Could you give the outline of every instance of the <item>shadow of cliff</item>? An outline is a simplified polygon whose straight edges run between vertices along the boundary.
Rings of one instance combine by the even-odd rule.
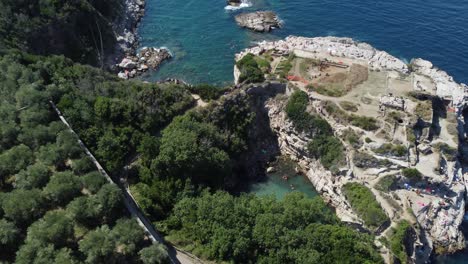
[[[255,117],[249,130],[247,146],[249,148],[237,158],[234,172],[239,179],[239,183],[232,191],[236,193],[244,192],[248,191],[248,187],[251,183],[260,181],[266,179],[266,168],[267,164],[275,159],[280,153],[277,136],[272,130],[270,126],[270,120],[268,114],[268,110],[264,107],[267,100],[274,97],[279,94],[285,93],[286,89],[286,84],[280,83],[264,83],[262,84],[252,84],[239,88],[244,90],[249,98],[251,111],[255,113]]]

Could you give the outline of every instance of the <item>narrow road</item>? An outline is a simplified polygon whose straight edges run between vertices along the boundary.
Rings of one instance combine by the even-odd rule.
[[[104,176],[109,183],[115,184],[121,188],[124,196],[124,204],[132,216],[145,231],[153,243],[160,243],[167,246],[170,259],[172,264],[201,264],[203,262],[190,254],[175,248],[164,240],[160,234],[153,226],[149,220],[145,217],[140,208],[127,189],[114,182],[105,170],[86,146],[79,137],[77,133],[73,130],[71,126],[64,117],[61,112],[52,101],[48,101],[61,120],[76,137],[80,146],[92,161],[102,176]]]

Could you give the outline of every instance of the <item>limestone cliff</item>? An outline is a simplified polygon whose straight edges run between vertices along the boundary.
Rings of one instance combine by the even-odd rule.
[[[294,159],[325,200],[335,207],[338,216],[344,221],[363,224],[342,192],[342,186],[348,182],[356,182],[368,187],[391,220],[390,227],[384,226],[376,233],[378,237],[388,237],[399,221],[406,220],[413,224],[415,236],[414,248],[407,251],[412,262],[421,263],[427,261],[433,249],[438,253],[454,252],[465,247],[465,239],[460,229],[465,211],[467,177],[464,158],[468,156],[467,132],[467,85],[457,83],[445,72],[436,68],[429,62],[417,58],[409,65],[383,51],[376,50],[368,44],[355,42],[351,39],[333,37],[315,38],[289,37],[284,40],[273,42],[263,42],[236,55],[237,60],[250,53],[271,64],[265,77],[288,83],[288,88],[306,91],[310,99],[309,110],[327,121],[333,128],[335,136],[342,142],[346,150],[346,166],[333,173],[325,169],[319,162],[308,155],[306,145],[313,139],[303,133],[297,132],[283,109],[289,96],[278,96],[265,102],[271,127],[277,136],[280,152]],[[382,253],[391,262],[390,252],[382,246]],[[239,75],[235,68],[234,76]]]

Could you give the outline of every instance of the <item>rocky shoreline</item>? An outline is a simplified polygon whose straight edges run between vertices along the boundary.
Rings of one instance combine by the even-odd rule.
[[[377,50],[368,44],[356,42],[349,38],[326,37],[320,38],[309,38],[290,36],[284,40],[269,42],[264,41],[253,47],[236,54],[236,61],[249,53],[256,55],[260,55],[267,52],[284,56],[291,54],[301,57],[326,57],[341,60],[351,59],[368,67],[369,71],[380,72],[393,72],[397,74],[412,76],[415,90],[422,89],[417,78],[427,78],[433,86],[431,92],[452,106],[458,123],[458,135],[460,139],[460,153],[455,159],[451,160],[443,158],[446,164],[441,179],[437,181],[440,186],[449,190],[450,196],[445,195],[441,198],[429,196],[420,196],[429,199],[430,208],[428,212],[424,211],[427,206],[421,207],[418,196],[414,196],[413,191],[401,190],[395,190],[394,195],[398,196],[402,207],[414,211],[414,217],[417,224],[417,238],[411,254],[413,259],[416,263],[423,263],[428,261],[433,249],[437,253],[452,253],[465,247],[465,239],[460,229],[465,211],[465,207],[468,183],[468,174],[463,164],[463,158],[468,156],[468,149],[465,128],[465,119],[462,111],[468,108],[468,86],[456,83],[447,73],[434,67],[430,62],[420,59],[413,60],[410,67],[404,62],[385,52]],[[365,175],[361,176],[362,172],[356,168],[352,161],[352,155],[347,155],[348,168],[337,176],[328,171],[316,160],[309,158],[306,154],[307,143],[310,139],[301,133],[297,133],[283,111],[284,102],[270,100],[265,106],[268,111],[272,129],[278,137],[278,142],[281,152],[296,161],[324,199],[336,208],[336,213],[342,221],[362,224],[362,220],[355,214],[341,191],[341,187],[347,182],[359,182],[371,188],[372,192],[378,197],[379,202],[385,202],[378,191],[370,187]],[[344,133],[347,128],[335,122],[321,107],[321,98],[309,93],[313,106],[322,117],[328,121],[337,135]],[[418,161],[419,157],[412,147],[409,151],[408,160]],[[394,222],[405,217],[387,210],[389,216]],[[234,75],[237,85],[240,72],[238,68],[234,65]],[[404,163],[394,160],[398,172]],[[446,203],[437,203],[437,199],[445,199]],[[385,171],[383,168],[374,168],[374,171]],[[383,254],[390,258],[388,252]]]
[[[126,79],[135,77],[149,70],[156,70],[162,62],[172,57],[171,53],[166,48],[145,47],[137,52],[137,48],[139,43],[137,34],[138,26],[145,13],[146,0],[124,0],[124,7],[125,13],[114,24],[114,30],[116,34],[117,45],[116,45],[114,53],[108,59],[106,63],[109,67],[111,71],[116,73],[119,78]]]
[[[152,48],[144,47],[135,55],[127,55],[117,66],[119,70],[118,77],[122,79],[126,79],[133,78],[151,69],[156,70],[162,62],[171,58],[172,56],[168,49],[162,48]]]

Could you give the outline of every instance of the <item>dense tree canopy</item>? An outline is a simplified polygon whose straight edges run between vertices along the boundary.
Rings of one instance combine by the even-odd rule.
[[[75,135],[66,129],[50,106],[48,100],[54,98],[60,101],[62,97],[82,93],[73,89],[77,87],[89,87],[90,83],[84,76],[103,82],[109,77],[105,74],[84,66],[75,65],[60,57],[40,58],[23,54],[10,54],[0,58],[0,92],[2,99],[0,114],[3,123],[0,128],[0,263],[82,263],[93,254],[86,247],[80,252],[80,244],[86,244],[93,233],[107,228],[112,231],[105,234],[104,241],[112,241],[112,248],[107,256],[111,260],[129,263],[140,262],[140,251],[151,244],[144,238],[143,231],[134,220],[127,219],[128,212],[124,210],[121,190],[116,185],[108,184],[79,146]],[[91,96],[77,101],[82,103],[75,117],[81,131],[98,131],[96,141],[113,121],[109,121],[105,126],[94,127],[93,114],[86,109],[95,102],[95,97]],[[126,128],[116,128],[116,131],[124,131],[131,142],[118,143],[138,145],[140,125]],[[155,256],[160,263],[165,261],[164,247]],[[117,164],[121,161],[110,160],[109,164]],[[97,245],[90,242],[88,246],[96,249]],[[130,122],[119,120],[127,127]],[[162,122],[168,121],[157,117]],[[100,119],[96,124],[102,124]]]
[[[143,211],[168,235],[168,239],[200,256],[218,261],[241,263],[382,263],[373,245],[373,237],[359,233],[341,224],[321,200],[307,198],[297,192],[280,201],[267,197],[261,198],[250,195],[235,196],[223,191],[241,184],[239,176],[250,163],[243,164],[255,139],[252,133],[257,116],[253,107],[259,103],[242,91],[234,91],[228,96],[215,100],[221,93],[208,86],[192,87],[191,91],[213,101],[202,109],[188,110],[195,106],[189,87],[116,80],[114,76],[94,68],[77,64],[61,56],[41,57],[11,51],[0,58],[0,116],[3,122],[0,128],[0,228],[0,247],[8,247],[8,251],[1,252],[0,261],[23,263],[108,263],[167,263],[168,257],[165,247],[159,244],[151,245],[135,221],[127,219],[121,189],[103,179],[77,143],[76,136],[65,128],[49,105],[49,100],[55,102],[84,143],[114,178],[125,178]],[[116,15],[109,11],[114,1],[32,1],[6,1],[5,10],[13,8],[21,14],[6,22],[26,26],[9,39],[2,39],[2,44],[24,38],[24,30],[55,29],[81,17],[82,12],[102,13],[98,20]],[[286,112],[297,128],[313,136],[331,134],[331,127],[323,120],[307,111],[308,97],[298,93],[293,96]],[[248,83],[264,80],[258,64],[247,57],[240,67]],[[315,153],[333,161],[334,154],[324,150],[322,144]],[[339,146],[337,142],[327,138],[324,142],[331,146]],[[95,51],[91,50],[78,59],[85,59]],[[1,25],[0,34],[11,30]],[[70,45],[73,51],[83,48]]]
[[[205,193],[199,198],[184,198],[175,206],[173,215],[164,222],[169,230],[169,238],[204,257],[220,261],[233,261],[237,263],[368,263],[382,263],[383,261],[374,249],[372,237],[355,231],[347,227],[339,225],[337,219],[320,199],[310,199],[297,192],[287,195],[283,201],[277,201],[270,197],[262,198],[246,195],[235,197],[223,192],[218,192],[214,194]]]

